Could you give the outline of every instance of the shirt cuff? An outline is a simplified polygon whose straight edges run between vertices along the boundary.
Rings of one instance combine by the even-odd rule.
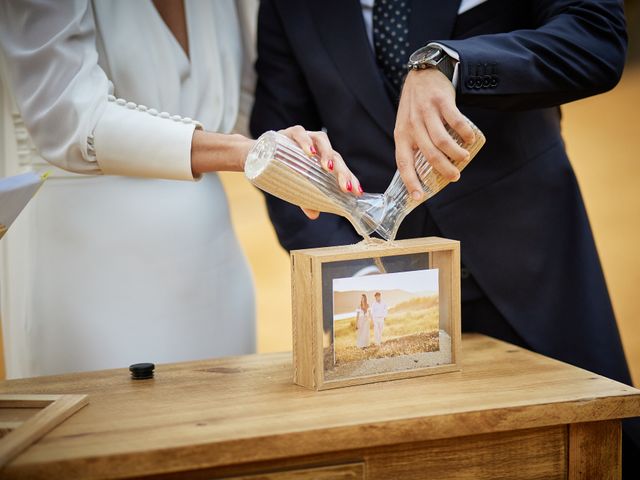
[[[97,123],[93,135],[91,146],[102,173],[113,175],[184,180],[194,180],[191,165],[191,145],[194,130],[203,128],[199,122],[164,112],[159,113],[155,110],[109,95],[107,107]]]
[[[447,55],[453,59],[454,63],[454,69],[452,79],[452,83],[455,89],[457,89],[459,73],[459,63],[460,58],[458,52],[442,44],[435,42],[431,42],[426,46],[436,46],[444,50]]]

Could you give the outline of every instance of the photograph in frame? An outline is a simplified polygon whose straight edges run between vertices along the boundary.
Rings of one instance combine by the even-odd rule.
[[[374,262],[370,259],[327,263],[323,265],[324,329],[324,379],[328,381],[375,375],[450,364],[452,360],[451,340],[448,332],[442,328],[440,315],[439,272],[438,268],[429,268],[429,255],[424,253],[384,257]]]

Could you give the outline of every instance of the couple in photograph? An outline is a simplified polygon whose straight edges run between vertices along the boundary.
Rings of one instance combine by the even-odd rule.
[[[387,304],[381,301],[381,292],[376,292],[374,296],[375,300],[371,307],[368,303],[367,295],[362,293],[360,304],[356,311],[356,332],[357,330],[356,343],[357,347],[363,349],[368,347],[370,342],[370,325],[372,320],[374,327],[374,341],[377,346],[381,346],[385,319],[388,314],[388,309]]]

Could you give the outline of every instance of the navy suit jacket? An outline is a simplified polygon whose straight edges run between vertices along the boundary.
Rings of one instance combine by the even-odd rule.
[[[620,79],[626,52],[626,33],[622,3],[614,0],[583,1],[571,0],[490,0],[458,16],[459,1],[413,0],[410,24],[410,52],[435,40],[457,51],[461,60],[457,93],[458,106],[486,135],[487,143],[462,174],[461,181],[450,185],[405,219],[398,238],[429,235],[432,221],[442,235],[461,241],[462,260],[486,296],[532,349],[630,384],[630,379],[609,297],[581,195],[561,137],[559,105],[611,89]],[[252,135],[300,124],[311,131],[326,128],[331,141],[368,192],[384,192],[396,169],[393,137],[395,105],[388,95],[366,35],[360,3],[356,0],[262,0],[259,15],[257,72],[259,77],[251,123]],[[346,219],[323,213],[317,221],[308,221],[298,208],[268,196],[268,210],[282,245],[287,249],[353,243],[360,240]]]

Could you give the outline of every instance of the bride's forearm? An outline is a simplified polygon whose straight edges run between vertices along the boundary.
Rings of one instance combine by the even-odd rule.
[[[215,171],[243,171],[246,156],[254,141],[238,134],[225,134],[196,130],[193,136],[191,150],[191,164],[194,177],[203,173]]]

